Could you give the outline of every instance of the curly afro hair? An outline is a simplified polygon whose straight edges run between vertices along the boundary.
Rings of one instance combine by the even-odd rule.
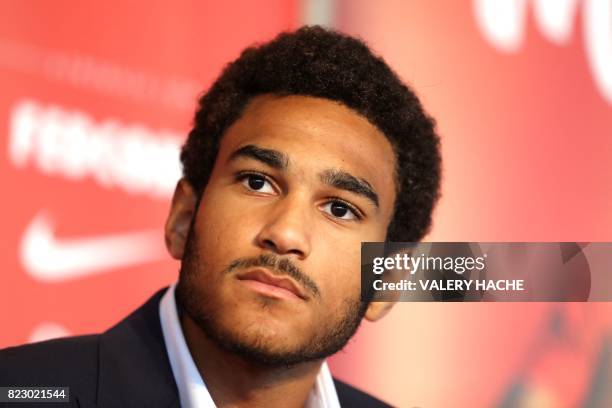
[[[318,26],[305,26],[293,32],[282,33],[269,43],[245,49],[239,58],[229,64],[209,90],[200,99],[194,125],[181,152],[184,176],[200,196],[207,184],[217,156],[221,139],[226,130],[239,118],[248,102],[255,96],[263,94],[312,96],[340,102],[366,118],[388,138],[395,152],[397,167],[394,175],[397,194],[393,216],[387,231],[387,240],[414,242],[421,240],[430,227],[432,211],[439,195],[441,157],[439,150],[439,138],[436,133],[434,120],[426,114],[414,92],[403,83],[382,58],[375,56],[361,40]]]

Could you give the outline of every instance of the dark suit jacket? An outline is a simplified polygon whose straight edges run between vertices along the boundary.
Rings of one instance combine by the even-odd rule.
[[[179,407],[178,390],[172,373],[163,338],[159,316],[159,303],[165,289],[158,292],[142,306],[114,327],[101,334],[65,338],[0,350],[0,386],[70,386],[70,406],[87,407]],[[334,378],[335,386],[342,407],[388,407],[388,405]],[[46,407],[56,404],[46,403]],[[18,404],[21,408],[27,405]]]

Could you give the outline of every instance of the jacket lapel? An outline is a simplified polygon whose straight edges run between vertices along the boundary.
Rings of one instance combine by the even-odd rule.
[[[159,302],[167,288],[159,291],[142,306],[121,322],[101,335],[99,347],[99,370],[97,403],[99,407],[179,407],[178,391],[167,355],[162,333],[159,316]]]

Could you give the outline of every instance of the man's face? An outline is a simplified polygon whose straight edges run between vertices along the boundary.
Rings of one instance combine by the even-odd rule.
[[[392,147],[383,134],[364,118],[348,108],[328,100],[301,96],[265,96],[254,97],[243,114],[223,135],[215,165],[196,212],[185,248],[177,292],[178,303],[205,334],[223,348],[262,363],[278,365],[289,365],[325,357],[341,349],[355,331],[365,311],[365,305],[360,302],[360,250],[362,241],[383,241],[392,215],[395,196],[394,170],[395,160]]]

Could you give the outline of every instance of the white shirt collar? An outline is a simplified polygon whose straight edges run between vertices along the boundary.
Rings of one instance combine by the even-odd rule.
[[[159,307],[161,326],[168,355],[172,370],[178,389],[181,407],[186,408],[215,408],[216,406],[195,364],[187,346],[179,321],[175,298],[175,290],[176,284],[174,284],[164,294]],[[325,361],[322,365],[306,404],[306,408],[341,408],[330,371]]]

